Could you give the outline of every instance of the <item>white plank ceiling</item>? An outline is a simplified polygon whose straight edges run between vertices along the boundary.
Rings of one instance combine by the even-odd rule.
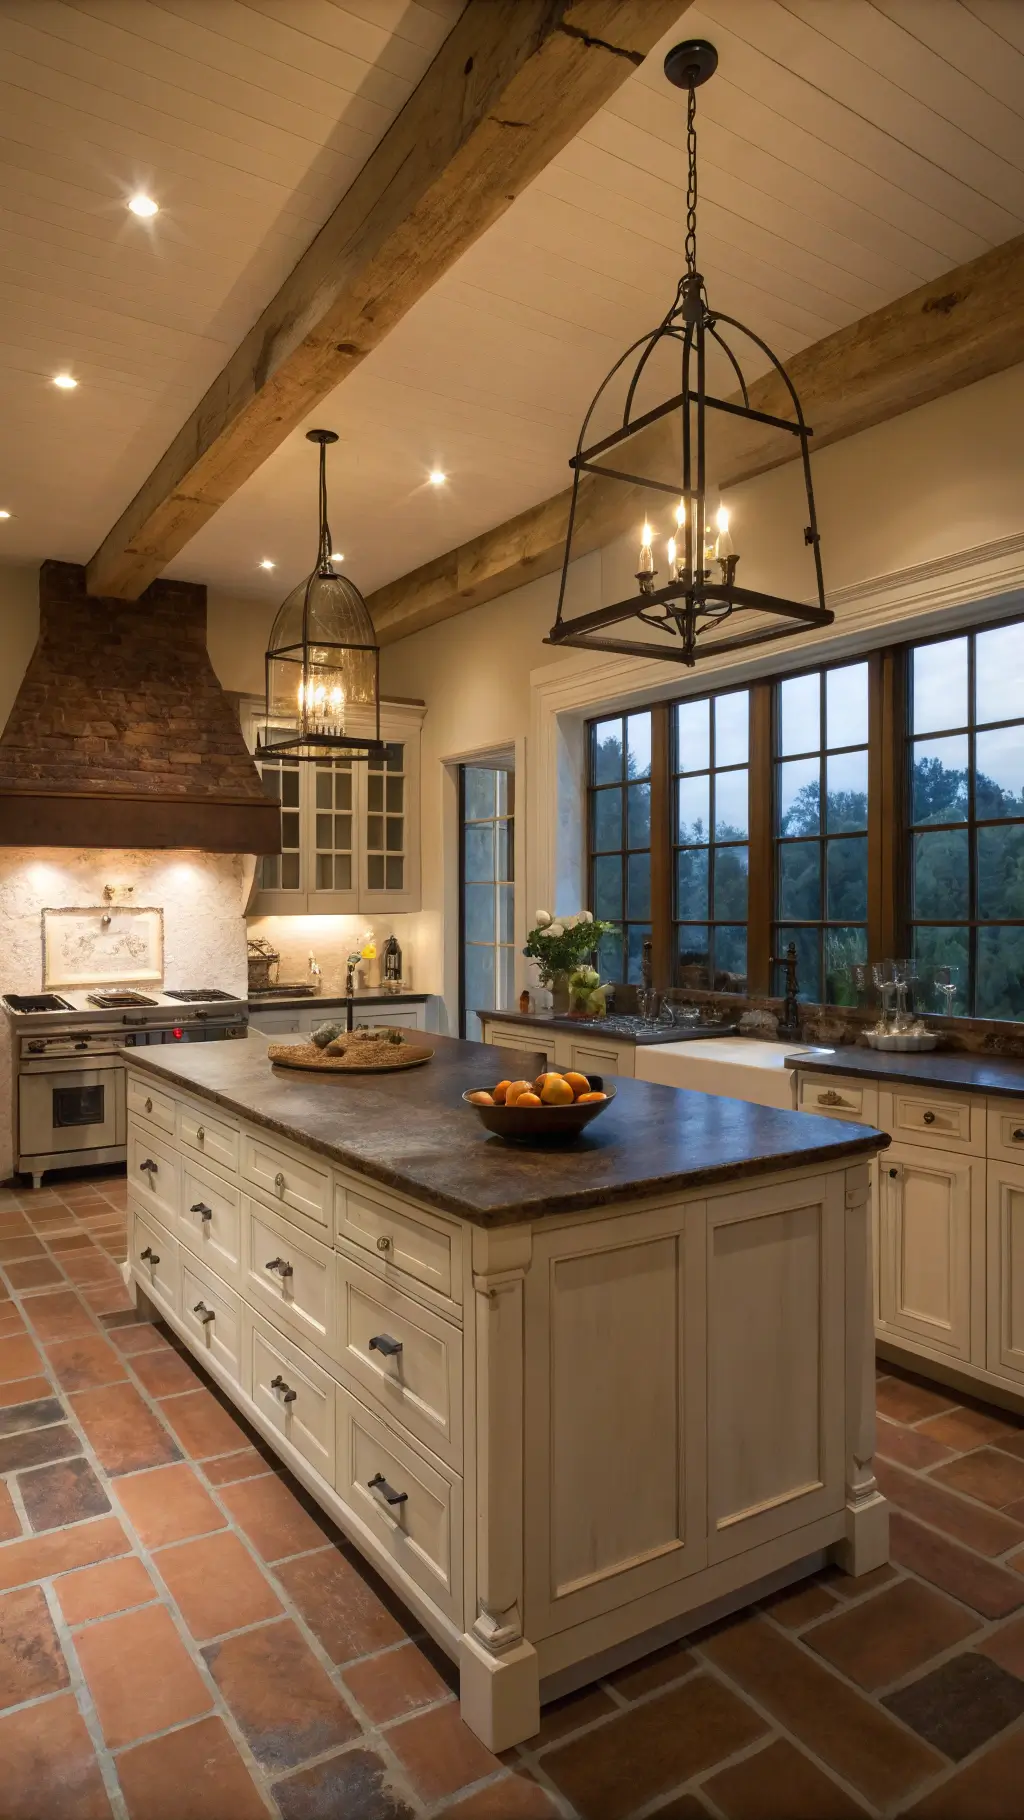
[[[10,554],[88,557],[216,370],[322,220],[442,39],[459,7],[380,0],[0,0],[0,63],[9,86],[0,131],[10,163],[3,197],[4,277],[0,282],[0,406],[11,434],[0,451],[0,505],[19,513],[0,533]],[[1024,0],[708,0],[685,14],[684,34],[710,36],[721,54],[718,75],[700,93],[700,261],[713,304],[746,320],[784,356],[1024,229]],[[560,489],[586,401],[614,357],[668,307],[683,259],[684,103],[660,67],[673,32],[591,123],[311,419],[341,433],[331,458],[332,526],[348,570],[367,591]],[[180,555],[170,572],[243,592],[279,596],[310,567],[315,545],[313,453],[297,431]],[[123,213],[133,187],[150,187],[165,206],[148,228]],[[46,382],[62,364],[81,377],[79,391],[62,396]],[[444,489],[425,484],[434,464],[450,475]]]

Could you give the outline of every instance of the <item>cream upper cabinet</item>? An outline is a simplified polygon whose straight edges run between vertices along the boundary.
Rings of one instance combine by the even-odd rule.
[[[264,782],[281,804],[282,852],[258,860],[248,911],[255,914],[366,914],[417,909],[420,903],[420,736],[424,709],[417,705],[381,704],[381,733],[388,746],[385,754],[366,761],[340,757],[322,762],[300,762],[285,755],[260,762]],[[263,704],[250,698],[243,706],[243,732],[252,751],[263,728]]]

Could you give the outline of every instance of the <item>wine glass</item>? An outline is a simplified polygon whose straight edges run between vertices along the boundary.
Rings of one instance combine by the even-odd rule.
[[[879,1019],[870,1034],[882,1035],[887,1033],[889,1029],[888,1017],[895,988],[895,975],[896,963],[890,960],[874,961],[871,967],[872,980],[880,995],[881,1007]]]

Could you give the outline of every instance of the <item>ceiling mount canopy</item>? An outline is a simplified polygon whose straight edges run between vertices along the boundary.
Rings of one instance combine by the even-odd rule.
[[[556,619],[545,642],[673,661],[691,667],[699,660],[787,636],[807,627],[829,625],[835,617],[826,606],[809,456],[809,436],[797,393],[783,366],[760,336],[733,317],[711,309],[697,261],[697,176],[696,89],[713,75],[719,60],[714,46],[702,39],[678,43],[665,57],[665,76],[687,94],[687,210],[684,271],[670,309],[660,324],[629,347],[604,379],[584,418],[571,466],[574,476]],[[709,495],[707,429],[715,414],[738,417],[792,436],[802,467],[806,499],[803,539],[813,558],[816,604],[792,600],[739,585],[727,509]],[[654,553],[658,531],[645,521],[641,535],[636,592],[613,604],[568,618],[564,611],[581,477],[584,473],[673,499],[674,510],[660,570]],[[677,416],[680,436],[671,464],[658,473],[632,472],[625,444],[660,419]],[[637,393],[653,355],[666,349],[680,360],[680,390],[652,408],[636,410]],[[761,372],[766,361],[784,383],[793,415],[777,416],[752,408],[743,356]],[[727,364],[740,390],[728,399],[708,391],[707,364],[712,347]],[[588,444],[596,410],[616,400],[616,385],[624,392],[618,428]],[[645,635],[631,638],[610,636],[611,627],[639,620]],[[725,637],[714,634],[735,613],[742,617]]]
[[[319,537],[317,561],[313,571],[288,594],[275,618],[266,655],[266,728],[257,745],[257,757],[281,756],[293,761],[323,761],[335,756],[361,760],[385,752],[380,730],[379,649],[370,613],[359,589],[333,566],[331,535],[327,517],[326,448],[339,440],[336,432],[320,429],[307,432],[307,440],[319,445]]]

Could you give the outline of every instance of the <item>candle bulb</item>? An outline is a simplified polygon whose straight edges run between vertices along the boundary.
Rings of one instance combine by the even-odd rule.
[[[652,543],[653,533],[649,522],[644,522],[637,575],[641,593],[652,594],[654,587],[654,579],[656,572]]]
[[[728,510],[724,505],[720,505],[716,515],[716,528],[718,533],[716,543],[716,555],[721,561],[733,553],[733,545],[730,533],[730,515]]]

